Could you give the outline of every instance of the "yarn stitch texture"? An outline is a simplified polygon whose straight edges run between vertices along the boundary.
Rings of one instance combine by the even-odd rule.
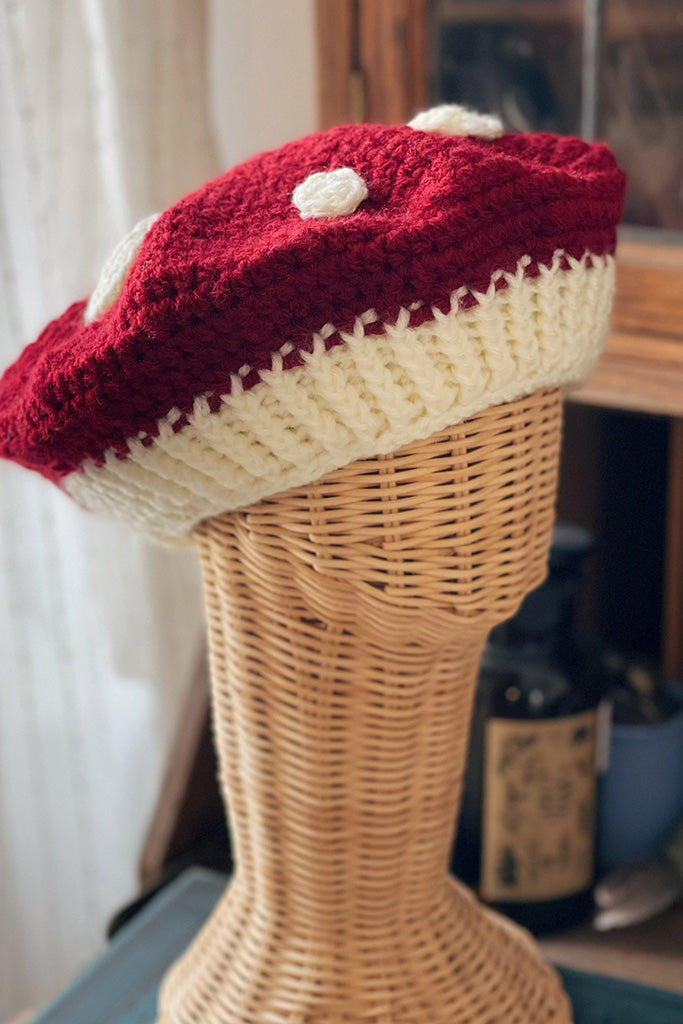
[[[174,434],[194,437],[196,450],[185,455],[196,476],[166,464],[152,467],[141,488],[149,494],[160,488],[149,514],[132,520],[159,536],[180,535],[191,527],[190,519],[226,509],[209,504],[175,516],[178,487],[196,487],[199,473],[206,488],[242,505],[355,458],[379,453],[378,445],[411,440],[443,418],[417,415],[413,408],[390,412],[391,429],[370,430],[361,446],[343,443],[326,459],[311,457],[310,447],[291,445],[289,411],[274,449],[271,419],[262,462],[281,466],[240,470],[240,422],[222,440],[214,437],[233,396],[260,395],[273,377],[310,375],[311,359],[363,339],[352,360],[373,361],[378,340],[397,334],[423,345],[423,325],[438,325],[475,307],[489,312],[469,325],[474,332],[458,351],[462,366],[467,344],[488,374],[481,387],[478,408],[531,391],[539,382],[564,385],[590,370],[604,335],[612,290],[610,261],[623,200],[624,178],[607,146],[544,134],[507,135],[495,140],[440,135],[404,126],[355,125],[319,133],[248,161],[187,196],[150,225],[110,307],[85,323],[85,302],[76,303],[46,328],[0,379],[0,454],[40,472],[89,505],[127,517],[138,498],[146,448],[163,451]],[[500,294],[522,279],[538,284],[532,304],[548,300],[550,277],[560,299],[571,274],[598,278],[597,267],[605,272],[595,293],[590,338],[576,336],[586,326],[581,295],[555,305],[563,323],[544,322],[547,339],[537,339],[535,352],[555,352],[544,372],[512,373],[505,387],[492,386],[499,360],[513,362],[520,328],[534,330],[534,309],[520,319],[495,313]],[[312,174],[350,167],[367,185],[368,197],[344,216],[303,218],[293,201],[294,190]],[[343,391],[356,395],[355,369],[331,360],[330,367],[350,376],[338,392],[344,436],[363,434],[363,410],[356,400],[344,408]],[[116,461],[136,464],[123,496],[121,482],[102,499],[103,487],[88,488],[97,468],[107,473]],[[468,382],[453,380],[450,369],[445,375],[455,389],[446,415],[454,423],[477,410],[458,393]],[[398,401],[404,364],[397,377],[372,384],[381,405]],[[416,378],[428,408],[429,398],[423,362]],[[310,384],[301,393],[302,407],[310,407]],[[555,351],[576,344],[575,359]],[[213,440],[199,436],[198,419]],[[238,470],[234,485],[222,476]]]
[[[126,460],[109,450],[101,467],[90,461],[63,481],[67,491],[87,508],[124,519],[161,540],[177,542],[201,519],[311,481],[351,461],[393,451],[416,439],[425,438],[484,409],[545,386],[585,379],[596,361],[608,325],[614,274],[613,257],[572,260],[569,270],[561,269],[566,257],[558,251],[551,265],[534,278],[525,276],[523,259],[515,275],[505,275],[505,288],[496,290],[497,274],[485,294],[476,293],[477,304],[460,309],[459,301],[471,293],[453,293],[452,311],[411,329],[408,309],[369,342],[364,331],[375,321],[373,312],[356,319],[353,333],[342,333],[343,344],[325,349],[325,331],[314,336],[313,352],[303,352],[304,365],[283,370],[283,357],[291,352],[287,343],[255,386],[243,391],[238,373],[230,393],[219,397],[220,407],[215,410],[214,396],[200,396],[186,418],[176,409],[159,421],[153,444],[145,434],[129,440]]]

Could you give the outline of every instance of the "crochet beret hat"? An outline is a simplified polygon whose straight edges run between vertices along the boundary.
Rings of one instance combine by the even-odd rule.
[[[543,386],[565,386],[579,382],[591,371],[606,335],[613,291],[615,230],[622,208],[624,178],[607,146],[546,134],[504,134],[495,119],[441,106],[403,126],[353,125],[318,133],[248,160],[136,227],[112,254],[89,301],[74,304],[48,326],[0,379],[0,455],[39,471],[87,507],[122,518],[161,540],[181,541],[201,519],[312,481],[353,460],[385,453]]]

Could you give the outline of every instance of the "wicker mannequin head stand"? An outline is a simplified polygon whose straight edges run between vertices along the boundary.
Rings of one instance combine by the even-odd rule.
[[[0,386],[0,432],[4,454],[45,473],[87,507],[118,515],[164,540],[195,539],[202,559],[211,643],[215,732],[237,868],[208,924],[164,980],[158,1018],[169,1024],[432,1024],[569,1022],[571,1014],[559,983],[524,933],[483,908],[447,873],[479,655],[490,627],[509,616],[545,573],[560,439],[560,390],[588,374],[605,336],[612,294],[614,237],[624,181],[606,147],[544,135],[504,135],[496,120],[449,106],[428,112],[404,127],[351,126],[313,136],[243,164],[136,229],[113,254],[92,297],[57,319],[6,373]]]

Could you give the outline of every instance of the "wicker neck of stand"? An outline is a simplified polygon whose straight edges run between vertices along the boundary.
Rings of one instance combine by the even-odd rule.
[[[308,486],[206,521],[195,533],[203,568],[211,646],[215,737],[237,868],[208,924],[163,981],[159,1021],[168,1024],[569,1024],[571,1012],[554,971],[543,963],[527,934],[483,907],[447,871],[460,794],[478,662],[489,628],[514,613],[522,597],[544,577],[554,506],[561,425],[560,393],[553,389],[489,409],[464,423],[388,455],[353,463]]]

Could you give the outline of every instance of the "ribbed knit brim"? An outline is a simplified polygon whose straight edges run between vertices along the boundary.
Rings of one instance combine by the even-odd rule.
[[[448,136],[442,130],[364,125],[333,129],[248,161],[134,230],[111,258],[88,304],[78,303],[47,328],[0,380],[0,453],[48,475],[88,508],[114,515],[163,540],[180,542],[201,519],[313,480],[353,460],[385,453],[543,386],[568,386],[583,380],[597,360],[607,330],[613,289],[615,229],[622,207],[624,179],[606,146],[546,135],[495,135],[489,119],[482,138]]]

